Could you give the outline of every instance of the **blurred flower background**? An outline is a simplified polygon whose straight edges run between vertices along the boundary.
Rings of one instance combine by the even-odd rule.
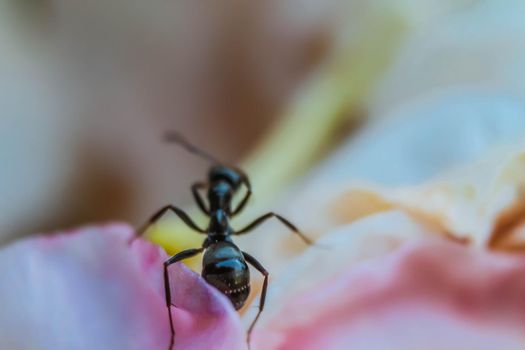
[[[525,245],[521,234],[523,185],[523,144],[525,133],[525,5],[522,1],[456,0],[341,0],[227,1],[17,0],[0,0],[0,239],[2,243],[36,232],[49,232],[86,223],[121,220],[138,227],[152,212],[168,202],[187,208],[195,215],[188,185],[206,175],[207,163],[161,141],[164,130],[177,130],[221,159],[244,166],[252,181],[255,198],[236,225],[251,221],[256,215],[275,210],[289,218],[314,239],[361,218],[391,210],[401,210],[426,228],[417,229],[395,215],[374,218],[409,232],[432,231],[482,249],[519,250]],[[295,257],[309,261],[299,240],[270,223],[267,228],[238,239],[240,245],[259,258],[277,280],[306,269],[287,265]],[[352,262],[392,250],[399,241],[412,240],[374,229],[370,239],[350,237],[342,246],[353,246]],[[149,233],[149,238],[173,252],[200,244],[202,237],[191,234],[170,218]],[[335,261],[321,257],[329,271],[336,271]],[[316,285],[312,276],[295,282],[299,285]],[[277,288],[274,305],[282,299]]]
[[[181,205],[190,204],[189,183],[204,173],[206,164],[159,141],[165,129],[177,129],[225,161],[240,162],[251,155],[248,171],[254,178],[254,187],[274,200],[288,181],[314,163],[310,161],[337,144],[366,119],[395,119],[397,115],[417,114],[412,133],[424,135],[424,129],[435,129],[435,150],[420,144],[418,171],[368,155],[343,163],[341,175],[395,184],[431,176],[447,166],[472,157],[488,143],[520,134],[524,72],[521,15],[524,9],[518,0],[499,5],[489,1],[328,1],[296,0],[249,3],[238,1],[215,2],[155,1],[146,3],[116,1],[4,0],[1,5],[1,42],[0,83],[2,111],[0,147],[2,195],[0,201],[0,229],[2,241],[30,232],[44,231],[94,220],[121,219],[137,224],[159,205],[173,201]],[[391,136],[378,134],[363,149],[380,148]],[[477,133],[481,119],[490,125],[491,135]],[[444,130],[448,125],[455,132],[451,135]],[[408,149],[406,159],[416,152]],[[395,139],[409,139],[408,133]],[[371,173],[372,163],[378,171]]]

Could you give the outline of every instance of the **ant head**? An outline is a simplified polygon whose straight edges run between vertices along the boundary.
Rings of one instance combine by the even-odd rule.
[[[248,266],[244,259],[242,254],[233,243],[223,241],[211,245],[206,251],[203,262],[203,266],[202,275],[205,280],[224,294],[229,299],[236,310],[238,310],[243,307],[250,293],[250,274]]]
[[[231,167],[223,165],[214,165],[210,170],[208,176],[210,183],[222,180],[228,182],[234,190],[237,190],[244,181],[243,175],[237,170]]]

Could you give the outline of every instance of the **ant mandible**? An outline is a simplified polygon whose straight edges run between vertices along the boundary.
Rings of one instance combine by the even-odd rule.
[[[175,336],[171,306],[171,294],[168,267],[173,264],[204,252],[202,276],[206,282],[212,285],[225,295],[231,302],[236,310],[243,307],[250,293],[250,273],[247,263],[250,264],[264,276],[259,309],[247,332],[247,342],[250,343],[250,335],[264,307],[268,283],[269,273],[254,257],[240,250],[232,241],[232,235],[241,235],[249,232],[270,218],[275,218],[295,233],[307,244],[312,244],[311,240],[304,235],[289,221],[277,214],[270,212],[258,218],[241,230],[234,230],[231,226],[229,220],[241,212],[247,203],[252,193],[251,185],[247,175],[237,167],[226,165],[192,144],[175,132],[169,132],[164,135],[167,142],[178,144],[188,151],[215,164],[209,169],[207,182],[196,182],[191,187],[193,196],[198,206],[210,219],[207,229],[202,229],[181,209],[170,204],[163,207],[154,214],[138,232],[140,237],[148,228],[162,217],[167,211],[171,211],[179,217],[187,226],[196,231],[207,236],[203,243],[201,248],[188,249],[178,253],[164,262],[164,280],[166,304],[168,310],[171,334],[169,349],[173,348]],[[234,196],[240,189],[243,184],[246,188],[246,192],[243,198],[232,211],[232,200]],[[199,191],[208,188],[207,197],[209,205],[206,205]]]

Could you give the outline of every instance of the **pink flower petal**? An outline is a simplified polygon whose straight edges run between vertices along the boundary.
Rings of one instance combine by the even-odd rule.
[[[133,233],[132,229],[125,225],[112,225],[103,227],[92,227],[69,233],[21,241],[0,250],[0,349],[15,349],[120,350],[166,350],[169,343],[169,326],[164,294],[162,264],[167,257],[160,248],[141,240],[136,240],[130,247],[127,242]],[[220,293],[206,284],[199,276],[181,265],[173,265],[171,270],[173,301],[178,307],[173,309],[175,321],[177,349],[245,349],[245,331],[237,314],[227,299]]]
[[[406,350],[495,349],[516,350],[525,348],[525,269],[525,256],[513,256],[477,251],[449,242],[430,243],[410,245],[387,257],[363,263],[323,285],[319,285],[299,295],[277,312],[275,316],[258,329],[254,337],[258,349],[299,349]]]

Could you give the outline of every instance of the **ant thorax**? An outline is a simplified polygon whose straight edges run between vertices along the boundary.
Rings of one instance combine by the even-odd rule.
[[[224,238],[230,236],[233,231],[229,223],[229,218],[227,214],[226,214],[224,210],[220,209],[210,214],[210,220],[208,228],[208,233],[209,237],[215,240],[224,240]]]
[[[231,203],[234,190],[231,185],[227,182],[223,180],[219,180],[211,184],[211,185],[208,191],[208,200],[210,204],[210,211],[212,212],[222,210],[229,214],[231,213]]]

